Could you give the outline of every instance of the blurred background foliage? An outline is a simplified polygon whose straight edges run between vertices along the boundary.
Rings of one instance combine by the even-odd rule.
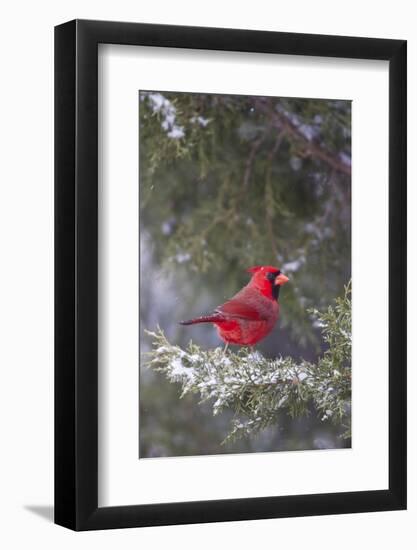
[[[221,343],[212,326],[180,327],[177,321],[210,311],[246,284],[249,278],[244,269],[252,265],[275,265],[291,278],[280,294],[281,312],[277,329],[256,347],[267,357],[289,356],[314,362],[325,347],[318,329],[308,312],[309,308],[324,309],[338,296],[342,296],[351,274],[351,102],[338,100],[258,97],[146,91],[140,93],[140,332],[141,361],[140,384],[140,457],[343,447],[350,446],[350,441],[339,437],[344,428],[320,422],[315,412],[301,419],[280,418],[276,428],[269,428],[257,436],[220,445],[227,433],[232,413],[225,411],[214,418],[210,404],[199,405],[196,397],[190,394],[179,400],[180,388],[168,382],[162,375],[145,368],[143,357],[152,344],[144,329],[154,330],[158,324],[171,342],[184,347],[191,339],[205,350]]]

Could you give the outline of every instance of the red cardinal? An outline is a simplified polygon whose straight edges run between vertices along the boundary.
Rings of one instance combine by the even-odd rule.
[[[226,344],[250,345],[254,345],[269,334],[273,328],[278,318],[279,312],[278,298],[281,285],[285,284],[289,279],[275,267],[269,266],[255,266],[246,270],[253,274],[249,283],[232,298],[215,309],[213,313],[186,321],[181,322],[182,325],[190,325],[200,323],[213,323],[217,328],[219,335]]]

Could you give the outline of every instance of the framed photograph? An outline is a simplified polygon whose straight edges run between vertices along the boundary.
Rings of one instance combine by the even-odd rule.
[[[55,28],[55,523],[76,530],[86,530],[406,509],[406,41],[394,40],[76,20]]]

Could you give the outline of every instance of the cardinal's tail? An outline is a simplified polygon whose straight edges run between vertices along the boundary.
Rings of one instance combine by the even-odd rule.
[[[191,325],[200,323],[217,322],[221,321],[222,317],[218,314],[215,313],[213,314],[196,318],[190,320],[182,321],[178,324],[185,325]]]

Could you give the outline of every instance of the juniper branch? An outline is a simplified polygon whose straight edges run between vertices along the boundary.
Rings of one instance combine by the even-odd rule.
[[[350,437],[351,359],[351,288],[349,283],[345,290],[345,294],[324,312],[310,311],[312,318],[321,331],[328,348],[315,364],[302,360],[298,362],[290,357],[266,358],[260,353],[243,348],[236,352],[228,352],[225,356],[222,349],[203,350],[191,342],[185,350],[169,342],[161,329],[149,333],[153,338],[153,348],[146,363],[155,370],[164,373],[170,381],[182,385],[181,397],[189,393],[199,394],[201,402],[212,401],[214,416],[226,408],[236,412],[231,429],[225,441],[253,434],[277,422],[279,414],[283,412],[295,418],[308,414],[309,404],[313,404],[322,422],[331,421],[344,427],[343,437]]]

